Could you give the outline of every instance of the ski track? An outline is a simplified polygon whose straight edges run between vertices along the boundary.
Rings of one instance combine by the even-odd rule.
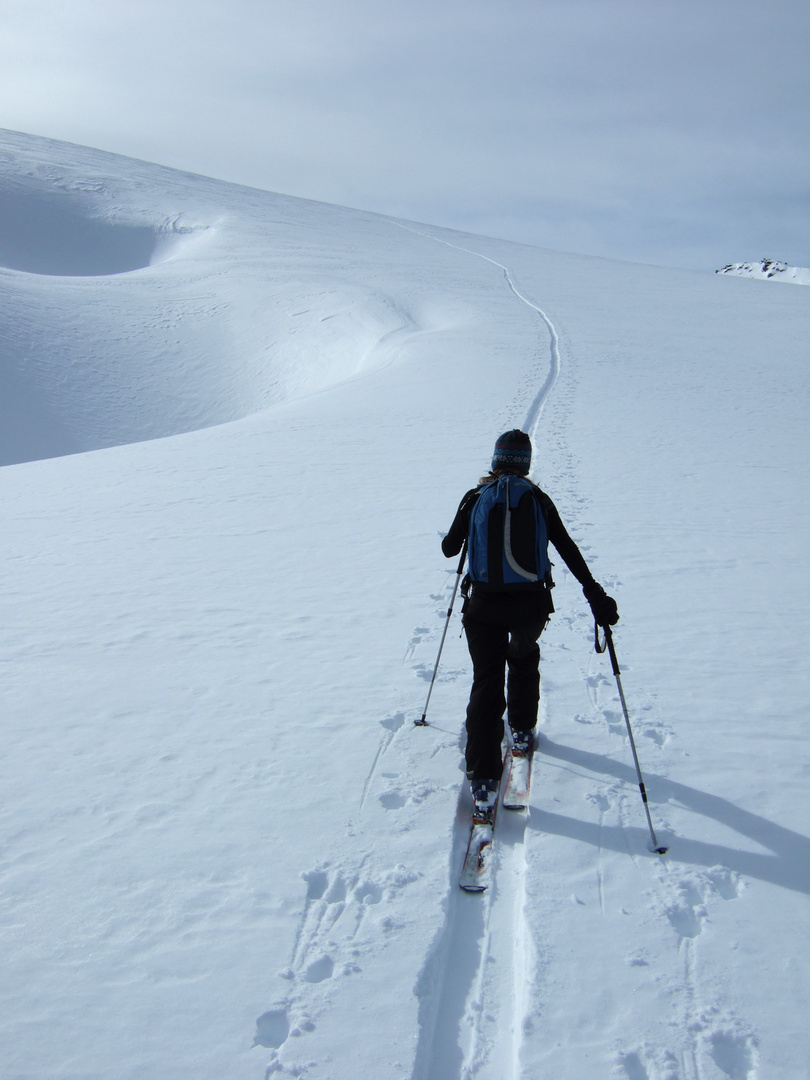
[[[537,392],[528,410],[522,427],[533,439],[544,407],[559,376],[561,368],[558,333],[552,321],[546,312],[521,292],[507,266],[488,256],[415,229],[400,222],[395,222],[399,227],[427,239],[480,259],[500,269],[509,288],[516,298],[537,314],[545,324],[550,340],[550,364],[547,377]]]
[[[458,888],[458,876],[468,836],[471,800],[464,784],[458,799],[444,918],[415,987],[418,1003],[418,1033],[411,1080],[521,1080],[524,1074],[521,1058],[536,969],[535,948],[527,918],[525,835],[529,814],[500,810],[491,885],[483,895],[469,895]],[[709,1080],[719,1074],[733,1080],[754,1080],[758,1072],[758,1037],[738,1017],[708,1000],[700,979],[699,938],[711,904],[736,898],[741,888],[736,875],[720,865],[706,871],[692,870],[662,860],[647,895],[651,910],[672,933],[680,974],[668,987],[677,1005],[679,1038],[665,1047],[644,1042],[615,1049],[614,1066],[626,1080]],[[302,875],[307,893],[288,968],[279,974],[289,982],[291,992],[256,1020],[255,1044],[272,1049],[265,1076],[289,1072],[297,1076],[303,1066],[286,1058],[290,1038],[313,1030],[335,995],[334,975],[358,972],[367,946],[359,936],[371,906],[388,903],[414,879],[401,867],[371,869],[364,857],[357,865],[325,862]],[[611,817],[622,833],[629,859],[639,862],[631,784],[618,779],[606,786],[602,776],[588,797],[598,812],[599,841],[594,872],[601,915],[606,912],[603,834]],[[520,291],[507,267],[484,255],[400,225],[407,230],[487,262],[500,270],[513,295],[540,317],[550,338],[549,370],[527,410],[523,427],[534,439],[546,403],[560,375],[559,337],[550,317]],[[607,739],[626,736],[610,678],[593,670],[586,678],[593,711],[605,725]],[[384,758],[407,719],[402,711],[383,720],[379,744],[361,789],[358,810],[363,811]],[[428,683],[433,666],[413,661],[419,646],[438,637],[428,626],[415,627],[403,659]],[[642,720],[633,725],[661,749],[669,733],[668,728]],[[378,797],[385,809],[398,809],[409,800],[398,788]],[[446,614],[446,596],[434,594],[437,616]],[[444,669],[440,681],[456,680],[462,672]]]
[[[418,1044],[412,1080],[518,1080],[521,1074],[520,1055],[527,989],[531,976],[531,942],[525,920],[525,853],[523,844],[527,815],[501,809],[498,816],[492,883],[486,892],[476,896],[459,890],[457,877],[466,845],[472,804],[465,785],[459,798],[445,920],[431,950],[416,991],[420,999]]]
[[[532,942],[526,919],[526,862],[524,838],[528,814],[503,810],[498,814],[492,885],[483,895],[468,895],[458,888],[457,878],[467,841],[471,802],[465,786],[459,799],[445,921],[430,953],[417,990],[420,999],[419,1036],[412,1080],[520,1080],[523,1025],[528,1007],[528,988],[533,980]],[[560,374],[559,338],[553,322],[543,310],[520,291],[508,267],[487,256],[397,222],[401,228],[484,261],[499,269],[513,295],[541,318],[550,339],[550,361],[547,375],[530,404],[522,426],[534,441],[541,414]]]
[[[446,918],[420,980],[419,1040],[412,1080],[521,1080],[522,1029],[530,1007],[528,996],[534,977],[534,947],[526,915],[526,854],[523,840],[528,816],[505,811],[499,813],[492,885],[483,896],[470,896],[458,889],[456,879],[466,845],[470,805],[465,791],[459,801]],[[649,894],[651,905],[675,933],[675,945],[681,961],[681,986],[671,988],[681,998],[681,1043],[669,1048],[643,1044],[635,1050],[618,1050],[613,1060],[629,1080],[706,1080],[719,1074],[731,1080],[755,1080],[758,1061],[758,1037],[739,1018],[716,1004],[709,1004],[700,980],[699,940],[710,902],[733,900],[740,890],[736,876],[723,866],[691,872],[668,861],[661,862]],[[500,270],[512,294],[541,318],[549,335],[550,361],[548,371],[528,409],[522,426],[534,440],[546,402],[560,377],[561,365],[558,332],[546,312],[521,292],[507,266],[475,251],[398,223],[404,229],[487,262]],[[602,835],[609,814],[614,814],[632,862],[639,862],[631,834],[628,784],[618,781],[590,796],[598,810],[599,840],[595,870],[601,916],[606,912]],[[600,671],[587,678],[594,711],[605,721],[608,738],[625,736],[623,715],[618,711],[612,681]],[[670,732],[659,725],[636,721],[640,733],[661,748]]]

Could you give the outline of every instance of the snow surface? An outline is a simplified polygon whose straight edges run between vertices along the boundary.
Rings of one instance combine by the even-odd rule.
[[[295,1076],[326,1080],[777,1080],[810,1076],[810,1045],[805,1016],[810,845],[807,731],[808,309],[801,291],[764,289],[748,281],[577,257],[260,192],[48,140],[2,134],[2,224],[2,553],[0,809],[0,1075],[17,1080],[221,1080]],[[656,829],[670,854],[653,856],[616,690],[606,657],[594,654],[590,615],[577,584],[557,565],[556,614],[543,639],[542,738],[529,814],[499,814],[494,887],[481,897],[457,889],[468,807],[460,747],[471,666],[454,615],[426,728],[417,729],[455,575],[438,546],[462,494],[486,468],[496,434],[517,424],[533,432],[534,470],[623,615],[614,635]]]
[[[810,285],[810,269],[792,266],[786,263],[764,258],[758,263],[730,263],[715,273],[777,281],[805,285]]]

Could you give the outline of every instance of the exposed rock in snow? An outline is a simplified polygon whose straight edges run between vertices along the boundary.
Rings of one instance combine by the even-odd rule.
[[[731,263],[716,272],[730,275],[774,280],[804,285],[810,285],[810,269],[790,266],[786,263],[766,258],[764,258],[758,263]]]

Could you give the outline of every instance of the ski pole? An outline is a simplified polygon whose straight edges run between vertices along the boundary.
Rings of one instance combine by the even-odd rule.
[[[642,776],[638,756],[630,722],[629,714],[620,677],[620,670],[613,641],[612,632],[610,626],[604,626],[605,643],[600,645],[599,638],[599,625],[595,624],[596,653],[603,653],[606,647],[609,653],[624,715],[638,779],[638,783],[647,819],[652,843],[651,850],[660,855],[666,854],[668,847],[658,845],[650,813],[646,791]]]
[[[426,718],[429,704],[437,674],[440,660],[454,606],[458,588],[460,583],[467,551],[467,539],[465,538],[456,574],[456,579],[437,656],[422,716],[419,720],[414,721],[415,726],[429,726]]]

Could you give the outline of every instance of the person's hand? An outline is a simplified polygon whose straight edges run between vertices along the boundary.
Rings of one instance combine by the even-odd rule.
[[[607,595],[603,587],[595,581],[583,587],[583,593],[591,608],[596,624],[602,627],[614,626],[619,620],[617,605],[615,600]]]

